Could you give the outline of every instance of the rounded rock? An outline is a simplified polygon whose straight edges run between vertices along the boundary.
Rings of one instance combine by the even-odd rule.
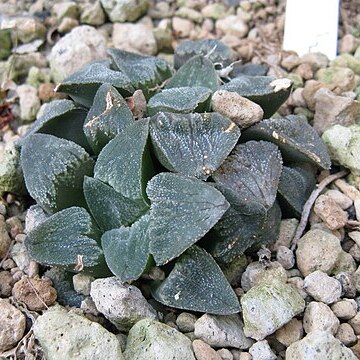
[[[283,268],[287,270],[292,268],[293,267],[295,263],[295,259],[293,251],[288,248],[284,246],[279,246],[276,256],[277,261],[283,266]]]
[[[287,347],[291,344],[299,340],[303,337],[304,329],[303,331],[303,326],[301,321],[295,318],[292,319],[292,320],[276,331],[275,336],[278,341],[282,344]]]
[[[149,4],[148,0],[139,0],[135,1],[131,0],[101,0],[101,4],[103,8],[109,17],[112,22],[127,22],[127,21],[131,22],[136,20],[146,13],[148,8]]]
[[[176,324],[178,327],[179,331],[184,332],[182,333],[192,332],[194,331],[194,327],[196,320],[197,322],[197,317],[193,314],[185,312],[181,313],[179,315],[176,319]]]
[[[249,352],[254,360],[275,360],[278,358],[277,357],[271,349],[269,345],[267,340],[263,340],[255,343],[250,347]]]
[[[355,300],[351,299],[343,299],[343,300],[336,302],[338,303],[333,304],[331,308],[335,315],[340,319],[345,320],[349,320],[355,316],[357,312],[357,305]]]
[[[355,334],[353,329],[350,324],[346,323],[341,323],[335,336],[338,340],[339,340],[346,346],[350,347],[356,344],[358,340],[356,335]]]
[[[222,359],[220,355],[212,348],[206,343],[201,340],[197,339],[192,342],[192,344],[193,350],[195,354],[197,360],[220,360]]]

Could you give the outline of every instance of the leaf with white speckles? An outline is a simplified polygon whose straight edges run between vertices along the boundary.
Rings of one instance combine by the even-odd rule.
[[[109,275],[109,271],[106,266],[102,250],[99,245],[101,236],[101,232],[85,209],[77,207],[72,207],[63,210],[53,215],[43,222],[29,233],[25,244],[31,258],[37,262],[42,264],[62,267],[73,272],[76,265],[84,268],[84,273],[94,275],[99,277]]]
[[[151,201],[151,220],[149,229],[150,243],[150,251],[158,265],[162,265],[177,257],[201,238],[214,226],[228,208],[229,204],[221,193],[213,187],[199,180],[187,177],[182,175],[170,173],[161,173],[150,180],[146,189],[148,196]]]
[[[161,111],[185,114],[195,111],[196,112],[205,112],[210,110],[210,104],[211,90],[204,87],[181,87],[177,88],[173,88],[163,90],[155,95],[149,100],[147,109],[150,116],[154,115]]]
[[[194,114],[183,114],[161,113],[152,118],[150,122],[150,133],[156,156],[164,167],[171,171],[181,173],[185,175],[194,176],[204,180],[216,170],[229,154],[236,144],[240,134],[240,130],[232,121],[218,113]]]
[[[203,249],[197,246],[193,246],[184,253],[177,261],[174,268],[166,279],[152,288],[152,294],[155,299],[161,303],[175,308],[221,315],[228,315],[240,312],[240,305],[237,297],[221,270],[212,257]]]
[[[108,231],[103,235],[101,240],[106,262],[110,270],[123,282],[133,281],[139,278],[146,268],[149,258],[149,239],[148,235],[149,215],[144,215],[130,227],[122,227]]]
[[[26,141],[22,147],[21,156],[21,161],[24,173],[25,182],[30,195],[34,198],[41,207],[49,213],[53,213],[65,208],[72,206],[81,206],[86,207],[86,202],[83,193],[83,182],[84,176],[91,176],[93,172],[94,161],[86,152],[82,147],[70,141],[58,138],[54,136],[45,134],[32,134]]]
[[[309,125],[306,119],[301,116],[291,115],[284,118],[272,119],[266,119],[259,123],[252,126],[243,132],[241,141],[256,140],[263,140],[270,141],[278,145],[282,153],[284,160],[298,162],[310,162],[323,169],[329,169],[331,165],[331,161],[326,147],[314,128]]]

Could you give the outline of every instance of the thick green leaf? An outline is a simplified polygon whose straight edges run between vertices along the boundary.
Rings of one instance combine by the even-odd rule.
[[[233,67],[233,69],[229,75],[230,78],[234,78],[242,76],[265,76],[269,70],[269,66],[262,64],[244,63],[246,64],[236,63]]]
[[[315,173],[309,169],[297,166],[292,166],[290,167],[284,166],[280,179],[278,190],[279,201],[283,211],[286,215],[286,217],[293,217],[300,218],[302,213],[303,207],[305,203],[314,189],[316,184],[316,180]]]
[[[233,79],[222,87],[220,88],[229,91],[236,92],[261,106],[264,112],[264,118],[268,118],[274,114],[277,110],[287,99],[291,93],[292,81],[288,79],[279,79],[269,76],[241,76]]]
[[[145,191],[146,184],[153,174],[152,164],[148,147],[148,140],[149,126],[147,118],[136,122],[125,129],[105,146],[99,154],[94,170],[95,178],[108,184],[116,191],[125,197],[134,200],[142,200],[146,198]]]
[[[164,112],[183,113],[181,114],[189,113],[194,111],[199,112],[205,112],[210,110],[210,103],[211,91],[209,88],[201,87],[181,87],[177,88],[166,89],[153,96],[149,101],[147,107],[148,113],[151,117],[159,112]]]
[[[210,60],[206,58],[201,55],[198,55],[188,60],[176,73],[170,80],[166,85],[166,89],[172,88],[185,87],[194,87],[196,86],[209,88],[213,92],[217,90],[219,86],[219,79],[214,67],[214,65]]]
[[[266,119],[259,123],[252,126],[242,133],[241,141],[256,140],[263,140],[270,141],[278,145],[282,153],[284,160],[291,162],[310,162],[323,169],[329,169],[331,165],[331,161],[327,149],[325,145],[315,130],[308,124],[306,119],[301,116],[291,115],[284,118],[272,119]]]
[[[94,161],[83,148],[73,142],[45,134],[34,134],[27,139],[22,148],[21,156],[21,160],[26,186],[30,194],[45,211],[52,213],[71,206],[81,206],[86,207],[86,203],[82,189],[84,176],[91,176],[93,172]]]
[[[76,105],[72,100],[54,100],[47,105],[46,112],[43,116],[34,122],[30,130],[20,142],[20,146],[30,136],[35,133],[41,133],[53,135],[57,137],[72,141],[83,147],[88,151],[91,149],[83,131],[83,126],[87,112],[83,107]]]
[[[203,249],[194,245],[184,253],[177,261],[173,269],[167,278],[152,289],[152,295],[159,302],[172,307],[193,311],[222,315],[228,315],[240,312],[240,305],[237,297],[221,270],[212,257]]]
[[[271,208],[275,200],[280,176],[282,168],[282,160],[280,152],[275,144],[263,141],[250,141],[246,143],[237,145],[232,153],[213,175],[214,180],[218,183],[236,192],[238,197],[243,199],[246,202],[257,202],[266,209]]]
[[[178,256],[202,237],[214,226],[228,208],[229,204],[221,193],[213,187],[199,180],[187,177],[182,175],[170,173],[161,173],[150,180],[146,189],[148,196],[151,201],[151,221],[149,229],[150,241],[150,251],[158,265],[163,265]]]
[[[161,113],[151,119],[150,124],[150,133],[156,156],[164,167],[171,171],[181,173],[185,175],[193,176],[205,180],[212,172],[216,170],[229,154],[236,144],[240,134],[240,130],[232,121],[218,113],[194,114],[185,114]]]
[[[101,236],[101,232],[85,209],[77,207],[72,207],[63,210],[53,215],[46,220],[29,233],[26,242],[27,249],[32,259],[42,264],[54,266],[59,266],[74,271],[75,267],[79,268],[84,267],[84,272],[99,277],[108,275],[108,270],[105,264],[103,253],[99,245]]]
[[[147,56],[129,52],[119,49],[112,48],[107,50],[115,64],[116,68],[128,76],[134,88],[142,90],[147,98],[152,93],[151,89],[156,87],[161,84],[172,75],[172,71],[170,65],[164,60],[158,57],[152,56]]]
[[[145,215],[130,227],[122,227],[108,231],[103,235],[101,240],[104,253],[105,259],[110,270],[123,282],[133,281],[139,278],[144,271],[147,265],[149,257],[149,239],[148,235],[149,219],[149,215]]]
[[[126,102],[116,89],[109,84],[102,84],[99,88],[95,96],[94,101],[87,115],[84,125],[84,132],[94,152],[98,154],[105,145],[113,138],[120,133],[127,127],[134,123],[132,114]]]
[[[216,39],[203,39],[199,40],[187,40],[183,41],[176,47],[174,55],[174,68],[178,69],[184,64],[191,58],[197,55],[205,56],[213,63],[219,63],[224,67],[229,65],[232,60],[232,56],[231,49],[221,41]]]
[[[110,186],[96,179],[89,177],[85,177],[84,182],[84,194],[90,211],[101,230],[105,231],[124,226],[128,226],[135,221],[149,209],[149,207],[142,199],[134,200],[124,197]]]
[[[115,87],[123,96],[130,96],[135,91],[128,76],[122,72],[111,70],[108,65],[103,62],[97,62],[87,65],[64,80],[57,86],[56,91],[67,93],[75,101],[89,108],[93,104],[94,97],[99,87],[104,83],[108,83]]]

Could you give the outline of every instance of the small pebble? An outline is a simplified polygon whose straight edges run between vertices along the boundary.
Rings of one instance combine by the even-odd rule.
[[[352,327],[353,328],[356,335],[360,335],[360,312],[356,312],[358,313],[351,319],[348,322]]]
[[[277,261],[281,264],[284,269],[290,269],[293,267],[295,263],[295,259],[293,251],[288,248],[284,246],[279,246],[279,247],[277,251],[276,256]]]
[[[197,360],[222,360],[221,356],[212,348],[206,343],[201,340],[197,339],[192,342],[192,346]]]
[[[12,289],[14,282],[13,278],[10,272],[8,271],[0,271],[0,297],[10,297],[12,292]]]
[[[95,279],[93,277],[79,273],[80,274],[75,274],[72,279],[73,281],[74,290],[78,293],[82,294],[87,296],[90,295],[91,284]]]
[[[335,315],[340,319],[344,320],[348,320],[352,318],[356,315],[357,311],[357,305],[354,299],[344,299],[340,301],[339,301],[331,306],[331,308]]]
[[[295,318],[292,319],[292,320],[276,331],[275,336],[278,341],[282,344],[287,347],[294,342],[298,341],[299,340],[303,337],[304,330],[303,329],[302,321],[299,320]]]
[[[234,359],[233,354],[230,352],[231,351],[225,348],[223,348],[218,350],[217,351],[217,352],[220,356],[222,360],[232,360]]]
[[[342,323],[339,327],[337,332],[334,336],[341,341],[344,345],[350,347],[356,344],[358,340],[356,335],[355,334],[353,329],[350,324],[346,323]]]
[[[340,191],[338,190],[330,189],[325,192],[325,195],[329,196],[331,198],[344,210],[345,210],[352,206],[353,202],[354,201]]]
[[[184,313],[180,313],[178,317],[176,319],[176,324],[178,327],[179,331],[183,332],[184,333],[189,332],[193,332],[195,323],[197,321],[197,317],[194,315],[190,313],[182,312]]]
[[[252,356],[252,360],[276,360],[277,358],[273,351],[271,349],[269,345],[267,340],[263,340],[255,343],[250,347],[249,352]]]

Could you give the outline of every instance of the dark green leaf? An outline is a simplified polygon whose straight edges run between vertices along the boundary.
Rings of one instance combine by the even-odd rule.
[[[331,165],[331,161],[325,145],[315,130],[308,124],[306,119],[300,116],[290,115],[284,118],[272,119],[266,119],[259,123],[252,126],[243,132],[241,140],[245,141],[250,140],[263,140],[270,141],[278,145],[282,153],[284,160],[291,162],[310,162],[323,169],[329,169]]]
[[[222,315],[228,315],[240,312],[240,305],[237,297],[221,270],[212,257],[204,250],[194,245],[184,253],[177,261],[174,268],[166,279],[152,289],[152,295],[159,302],[172,307],[193,311]]]
[[[142,200],[146,198],[145,191],[146,182],[151,178],[153,172],[148,145],[148,136],[149,128],[148,119],[137,121],[132,125],[125,129],[105,146],[100,153],[97,160],[94,171],[96,178],[108,184],[116,191],[127,198],[135,200]]]
[[[166,85],[167,89],[171,88],[186,87],[205,87],[209,88],[213,92],[217,90],[219,86],[219,80],[213,64],[210,60],[206,58],[201,55],[198,55],[188,60],[176,73],[170,80]]]
[[[205,112],[210,110],[210,104],[211,90],[204,87],[181,87],[179,88],[172,88],[163,90],[151,98],[148,103],[147,109],[150,116],[152,116],[160,112],[187,113],[195,111],[198,112]]]
[[[151,221],[149,229],[150,241],[150,251],[153,255],[155,260],[158,265],[163,265],[178,256],[202,237],[210,230],[221,217],[229,206],[223,195],[213,187],[199,180],[187,177],[182,175],[170,173],[161,173],[153,178],[148,184],[146,191],[151,201]]]
[[[162,165],[171,171],[181,173],[185,175],[194,176],[204,180],[214,171],[216,170],[229,154],[236,144],[240,134],[240,130],[232,121],[218,113],[194,114],[185,114],[161,113],[151,119],[150,124],[150,133],[154,148],[157,156]]]
[[[149,239],[148,235],[149,215],[145,215],[130,227],[123,227],[107,231],[102,237],[102,246],[107,264],[110,270],[123,282],[128,282],[138,279],[145,270],[149,257]]]
[[[91,176],[93,172],[94,160],[87,154],[85,150],[78,145],[70,141],[58,138],[52,135],[40,134],[34,134],[23,144],[21,155],[21,161],[24,173],[25,182],[30,195],[49,213],[53,213],[73,205],[86,207],[86,204],[82,189],[84,176]]]
[[[84,182],[84,194],[90,211],[98,225],[104,232],[122,226],[128,226],[135,221],[149,209],[149,207],[142,199],[134,200],[124,197],[110,186],[96,179],[89,177],[85,177]]]
[[[26,246],[32,259],[42,264],[62,267],[74,271],[76,264],[79,268],[83,265],[85,273],[100,277],[108,274],[108,270],[105,264],[103,254],[99,245],[101,233],[85,209],[77,207],[72,207],[63,210],[53,215],[46,220],[29,233],[26,242]]]
[[[245,97],[261,106],[264,112],[264,118],[268,118],[273,115],[282,104],[286,101],[290,94],[292,86],[292,81],[288,79],[279,79],[269,76],[241,76],[233,79],[222,87],[220,88],[229,91],[236,92],[242,96]]]
[[[176,47],[174,55],[174,65],[175,69],[179,69],[184,63],[194,56],[198,55],[202,55],[207,57],[212,63],[220,63],[224,67],[229,65],[232,60],[232,56],[231,49],[226,45],[219,40],[215,39],[203,39],[199,40],[184,40]]]
[[[242,76],[265,76],[270,68],[267,65],[261,64],[245,63],[247,64],[235,64],[230,74],[229,73],[230,78],[234,78]]]
[[[244,144],[237,145],[232,153],[212,176],[217,183],[221,184],[237,193],[238,197],[243,199],[246,202],[257,202],[266,209],[271,208],[275,200],[280,176],[282,168],[282,160],[280,152],[275,144],[263,141],[250,141]]]
[[[73,100],[87,107],[91,106],[96,93],[101,84],[108,83],[115,87],[123,96],[129,96],[135,91],[128,76],[122,72],[111,70],[107,64],[96,62],[87,65],[78,71],[68,77],[59,84],[58,85],[56,90],[60,92],[64,92],[70,95]]]
[[[132,114],[126,102],[116,89],[109,84],[102,84],[95,95],[94,101],[87,115],[84,125],[84,132],[92,148],[97,155],[105,145],[113,138],[120,133],[127,127],[134,123]]]

